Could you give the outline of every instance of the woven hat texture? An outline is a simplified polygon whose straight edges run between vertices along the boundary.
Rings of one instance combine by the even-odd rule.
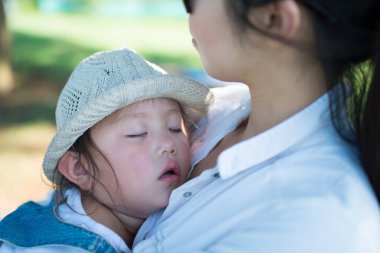
[[[59,97],[56,109],[56,119],[57,131],[48,147],[43,163],[43,169],[47,178],[54,183],[53,173],[58,161],[84,132],[113,112],[125,106],[145,99],[161,97],[171,98],[179,102],[191,119],[195,122],[206,113],[209,105],[214,100],[209,88],[200,83],[180,75],[169,75],[157,66],[147,61],[134,51],[126,48],[118,50],[99,52],[83,60],[74,70],[62,91]]]

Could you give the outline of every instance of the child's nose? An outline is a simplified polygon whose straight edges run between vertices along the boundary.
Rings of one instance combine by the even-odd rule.
[[[158,149],[159,155],[168,154],[175,154],[176,152],[176,150],[174,142],[172,138],[169,137],[171,136],[162,136],[159,141],[159,147]]]

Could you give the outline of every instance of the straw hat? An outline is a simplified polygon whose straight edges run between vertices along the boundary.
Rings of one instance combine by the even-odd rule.
[[[147,61],[130,49],[125,48],[113,51],[99,52],[85,59],[76,67],[62,91],[58,100],[56,111],[56,119],[57,131],[48,147],[43,163],[43,170],[47,178],[54,183],[53,174],[58,161],[84,132],[113,112],[135,102],[151,98],[164,97],[174,99],[181,105],[192,121],[197,122],[199,118],[207,113],[208,105],[213,101],[213,95],[207,87],[200,83],[180,75],[169,75],[157,66]]]

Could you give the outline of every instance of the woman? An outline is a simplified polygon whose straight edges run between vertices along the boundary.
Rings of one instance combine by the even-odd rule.
[[[378,26],[379,1],[373,0],[358,1],[302,0],[189,0],[184,2],[190,15],[189,23],[194,45],[200,56],[204,68],[212,77],[225,81],[243,82],[248,85],[252,99],[252,109],[249,117],[220,141],[212,151],[196,166],[187,182],[172,193],[168,207],[164,212],[151,217],[143,226],[135,241],[134,252],[287,252],[380,253],[380,213],[379,208],[380,186],[380,162],[377,157],[379,151],[380,113],[377,105],[380,81],[375,66]]]

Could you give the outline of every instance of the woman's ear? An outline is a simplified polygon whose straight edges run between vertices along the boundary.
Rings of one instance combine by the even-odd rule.
[[[91,181],[91,177],[89,173],[83,166],[80,162],[78,153],[73,151],[68,151],[62,156],[58,162],[58,171],[69,180],[73,183],[77,185],[80,189],[85,190],[90,190],[92,185]]]
[[[290,39],[294,37],[300,29],[301,25],[301,12],[299,4],[294,0],[279,0],[261,7],[253,8],[250,14],[250,19],[252,23],[260,29],[271,34],[284,38]]]

